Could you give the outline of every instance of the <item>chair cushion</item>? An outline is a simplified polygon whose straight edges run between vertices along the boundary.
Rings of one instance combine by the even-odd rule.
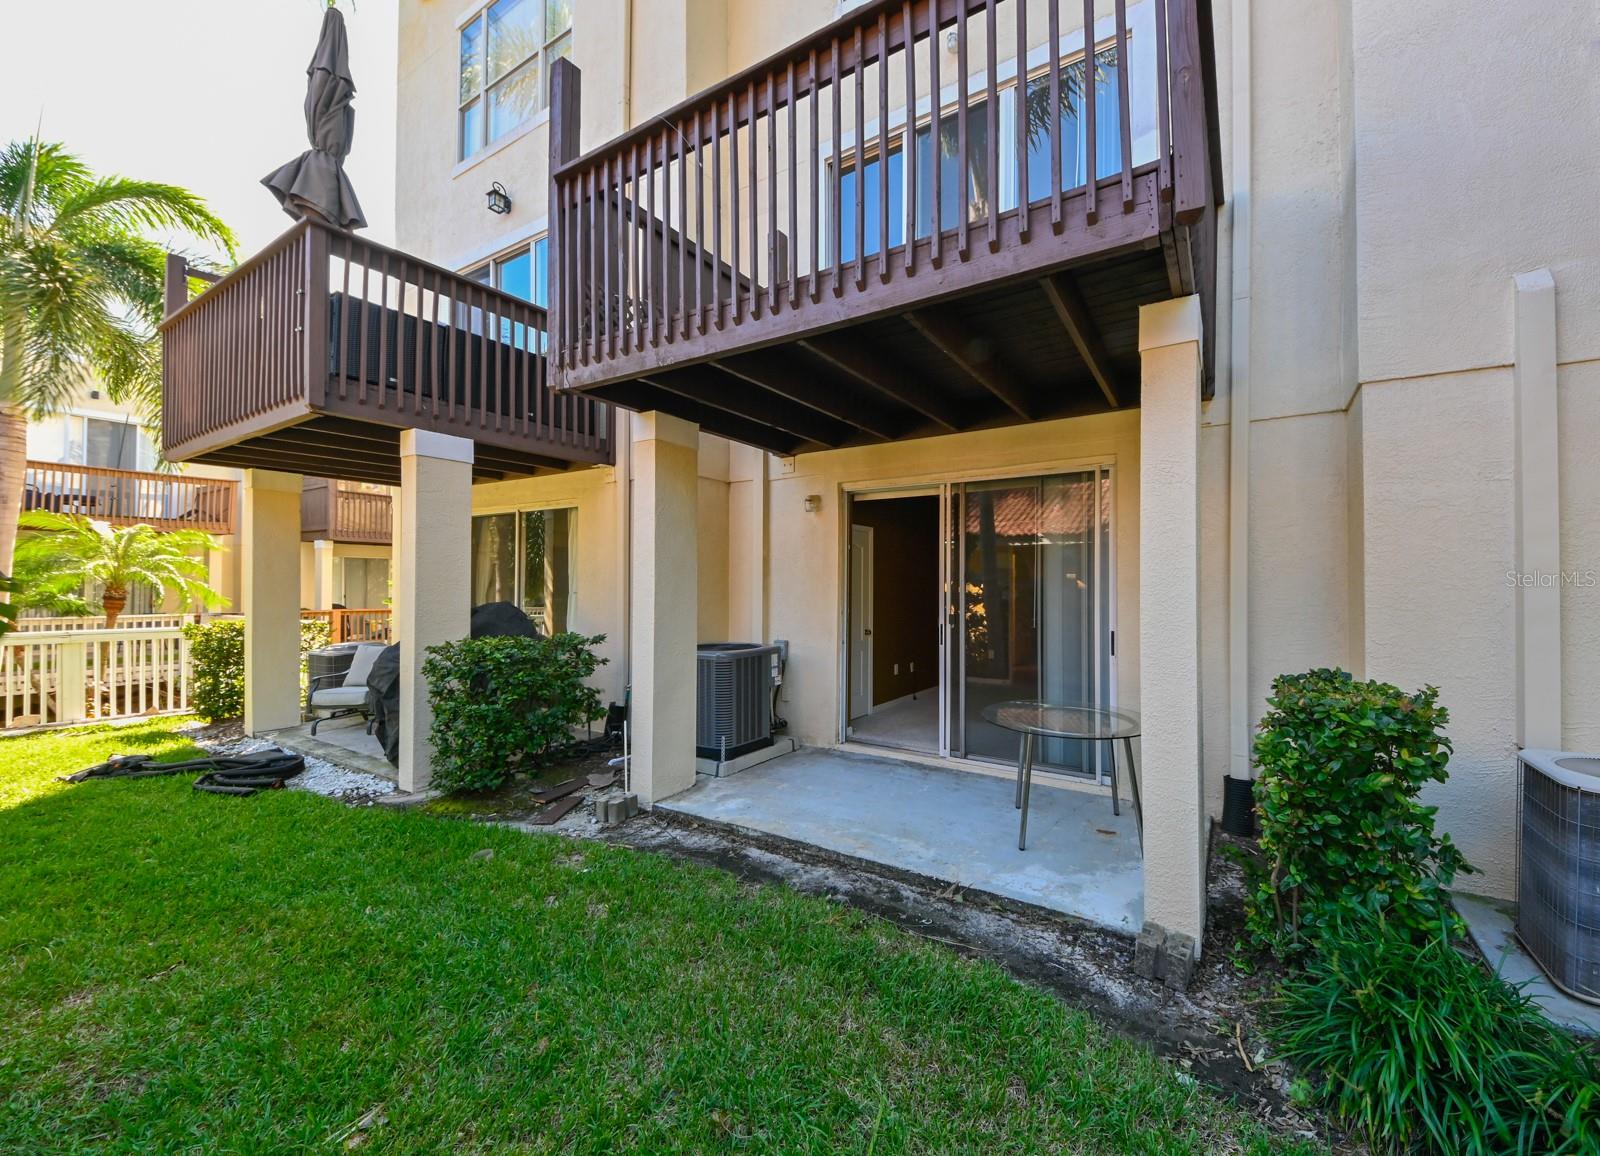
[[[367,643],[357,648],[342,684],[344,688],[365,688],[368,676],[376,659],[386,649],[386,644],[378,643]]]
[[[344,709],[365,706],[367,692],[365,686],[343,686],[315,691],[311,697],[311,706],[315,709]]]

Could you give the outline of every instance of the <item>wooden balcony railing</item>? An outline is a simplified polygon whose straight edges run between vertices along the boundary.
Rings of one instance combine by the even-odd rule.
[[[391,484],[398,482],[398,431],[417,427],[469,438],[477,443],[475,471],[482,478],[612,460],[610,408],[594,399],[556,395],[546,383],[544,309],[396,250],[324,225],[303,221],[194,299],[185,302],[187,279],[182,265],[169,272],[169,314],[164,323],[164,445],[169,459],[213,461]]]
[[[146,524],[160,530],[196,529],[224,535],[236,532],[237,482],[227,479],[208,479],[172,474],[27,461],[21,509],[80,515],[120,526]]]
[[[993,283],[1021,281],[1134,250],[1170,249],[1174,292],[1204,292],[1214,269],[1215,206],[1220,196],[1208,0],[1118,0],[1101,16],[1091,0],[875,0],[803,41],[585,154],[578,156],[579,75],[567,61],[551,73],[552,378],[560,389],[589,390],[631,404],[626,385],[696,392],[658,378],[682,367],[915,309]],[[779,392],[804,400],[803,384]],[[749,385],[715,378],[732,391]]]
[[[388,608],[362,608],[358,609],[301,610],[301,619],[328,621],[330,628],[330,643],[363,642],[392,642],[392,611]]]
[[[325,539],[337,542],[386,545],[392,541],[392,501],[390,493],[365,489],[333,479],[307,478],[303,481],[301,512],[302,539]]]

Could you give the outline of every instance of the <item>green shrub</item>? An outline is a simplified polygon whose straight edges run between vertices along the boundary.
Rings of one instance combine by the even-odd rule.
[[[1565,1034],[1548,1023],[1528,997],[1452,947],[1448,920],[1436,924],[1433,935],[1418,940],[1409,928],[1396,928],[1385,915],[1359,910],[1337,918],[1319,940],[1318,952],[1283,984],[1274,1011],[1274,1033],[1283,1057],[1320,1077],[1323,1095],[1344,1125],[1365,1134],[1374,1150],[1405,1152],[1421,1150],[1460,1156],[1483,1153],[1592,1153],[1600,1151],[1600,1066]]]
[[[319,618],[302,618],[300,622],[300,654],[303,667],[306,656],[313,650],[328,646],[331,640],[331,627],[328,620]]]
[[[1448,836],[1434,834],[1434,809],[1417,800],[1426,782],[1444,782],[1452,745],[1442,731],[1449,718],[1433,686],[1409,695],[1388,684],[1358,681],[1339,669],[1276,678],[1254,749],[1259,772],[1254,790],[1260,832],[1259,854],[1247,861],[1247,927],[1253,939],[1284,957],[1299,954],[1341,911],[1373,903],[1386,910],[1389,925],[1425,938],[1450,911],[1444,892],[1456,874],[1472,870]]]
[[[233,719],[242,716],[244,701],[244,620],[235,618],[185,624],[181,631],[188,642],[190,661],[190,700],[195,713],[207,721]]]
[[[191,704],[198,715],[208,721],[238,718],[242,715],[244,702],[244,619],[230,618],[195,624],[186,624],[182,629],[190,644],[191,676]],[[300,624],[300,673],[303,691],[307,655],[312,650],[328,645],[330,634],[329,622],[321,619],[301,619]]]
[[[574,729],[603,715],[600,693],[585,682],[603,662],[592,650],[605,636],[587,638],[571,632],[540,639],[497,637],[465,640],[427,648],[423,671],[429,682],[433,718],[431,734],[434,747],[433,784],[445,790],[489,789],[501,785],[513,772],[539,764],[571,739]]]

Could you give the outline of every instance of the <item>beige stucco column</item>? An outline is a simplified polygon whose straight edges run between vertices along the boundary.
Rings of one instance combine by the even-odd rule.
[[[698,625],[698,426],[664,414],[651,411],[634,420],[632,548],[634,567],[631,596],[631,786],[645,806],[692,786],[695,780],[695,653]]]
[[[301,716],[299,680],[299,564],[301,475],[253,469],[244,471],[243,508],[240,529],[240,606],[245,617],[245,681],[244,728],[250,735],[299,724]]]
[[[331,609],[335,601],[334,544],[331,540],[320,539],[313,541],[314,597],[313,608],[320,610]]]
[[[467,637],[470,627],[470,556],[472,441],[430,431],[402,430],[400,440],[401,484],[396,495],[394,575],[392,583],[394,636],[400,645],[400,726],[398,780],[402,791],[425,790],[431,778],[432,748],[429,734],[433,717],[421,668],[427,647]]]
[[[1139,339],[1142,377],[1140,475],[1140,561],[1139,565],[1141,761],[1146,923],[1192,936],[1198,949],[1204,922],[1204,812],[1200,736],[1199,651],[1199,451],[1202,325],[1199,298],[1191,296],[1141,307]]]

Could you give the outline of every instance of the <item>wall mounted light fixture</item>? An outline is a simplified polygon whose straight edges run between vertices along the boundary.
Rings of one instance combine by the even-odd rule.
[[[501,215],[508,214],[511,210],[512,202],[508,192],[500,182],[495,181],[486,195],[488,208],[490,212]]]
[[[817,494],[810,494],[805,497],[804,504],[805,511],[809,513],[814,513],[820,510],[822,503],[821,495]]]

